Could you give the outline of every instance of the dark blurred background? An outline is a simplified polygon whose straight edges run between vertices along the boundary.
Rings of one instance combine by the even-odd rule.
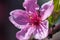
[[[17,40],[16,37],[16,33],[18,30],[19,29],[15,28],[13,24],[12,25],[8,18],[10,15],[9,16],[10,11],[17,9],[23,9],[22,4],[23,0],[18,1],[20,0],[0,0],[0,40]]]

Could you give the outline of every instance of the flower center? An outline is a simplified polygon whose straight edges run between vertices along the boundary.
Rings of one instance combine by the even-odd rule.
[[[36,17],[35,17],[31,19],[32,24],[37,26],[38,24],[39,26],[40,20],[40,19]]]
[[[36,13],[34,14],[32,15],[34,16],[30,16],[30,20],[31,24],[38,26],[40,24],[41,20],[38,14]]]

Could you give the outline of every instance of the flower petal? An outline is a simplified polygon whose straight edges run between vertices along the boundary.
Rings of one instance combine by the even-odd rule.
[[[29,26],[25,28],[18,32],[17,33],[16,35],[17,39],[21,40],[22,39],[27,40],[31,37],[33,32],[34,32],[35,28],[33,27],[29,27]]]
[[[48,32],[48,21],[46,20],[42,22],[39,27],[34,33],[34,37],[35,39],[39,39],[40,40],[45,38],[46,36],[47,38]]]
[[[28,12],[32,11],[30,12],[34,12],[39,9],[39,7],[37,3],[37,0],[25,0],[23,4],[23,6]]]
[[[42,12],[40,12],[42,15],[42,20],[44,20],[50,16],[51,15],[54,8],[53,1],[51,0],[49,2],[45,3],[41,6],[41,10],[40,11]]]
[[[28,25],[29,19],[28,15],[25,11],[21,10],[15,10],[11,12],[10,13],[11,17],[10,15],[9,19],[16,27],[20,29],[21,28],[23,28],[27,23]]]

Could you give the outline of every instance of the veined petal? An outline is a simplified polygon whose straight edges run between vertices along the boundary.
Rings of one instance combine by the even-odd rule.
[[[28,40],[32,35],[32,34],[35,30],[35,28],[33,27],[29,27],[29,26],[25,28],[18,32],[17,33],[16,35],[17,39],[22,40],[20,39]]]
[[[49,17],[52,13],[53,9],[54,9],[53,0],[49,0],[51,1],[44,3],[41,7],[41,11],[40,9],[42,16],[42,20],[44,20]]]
[[[37,0],[25,0],[23,4],[23,7],[27,10],[25,11],[31,12],[29,11],[34,12],[39,9],[39,7],[37,3]]]
[[[27,13],[25,12],[27,11],[19,10],[15,10],[11,12],[10,13],[11,17],[10,15],[9,19],[16,27],[20,29],[21,28],[22,28],[26,25],[27,25],[29,21],[29,17]]]
[[[37,39],[41,40],[42,39],[46,38],[48,34],[48,21],[46,20],[44,21],[40,24],[40,25],[38,29],[36,29],[36,31],[34,33],[34,38]]]

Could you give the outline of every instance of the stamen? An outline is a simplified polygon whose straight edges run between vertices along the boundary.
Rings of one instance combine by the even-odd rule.
[[[41,20],[40,19],[40,11],[38,9],[37,12],[32,14],[32,15],[29,16],[31,25],[33,24],[34,25],[38,26],[39,25]]]
[[[30,19],[32,19],[32,16],[30,16]]]

